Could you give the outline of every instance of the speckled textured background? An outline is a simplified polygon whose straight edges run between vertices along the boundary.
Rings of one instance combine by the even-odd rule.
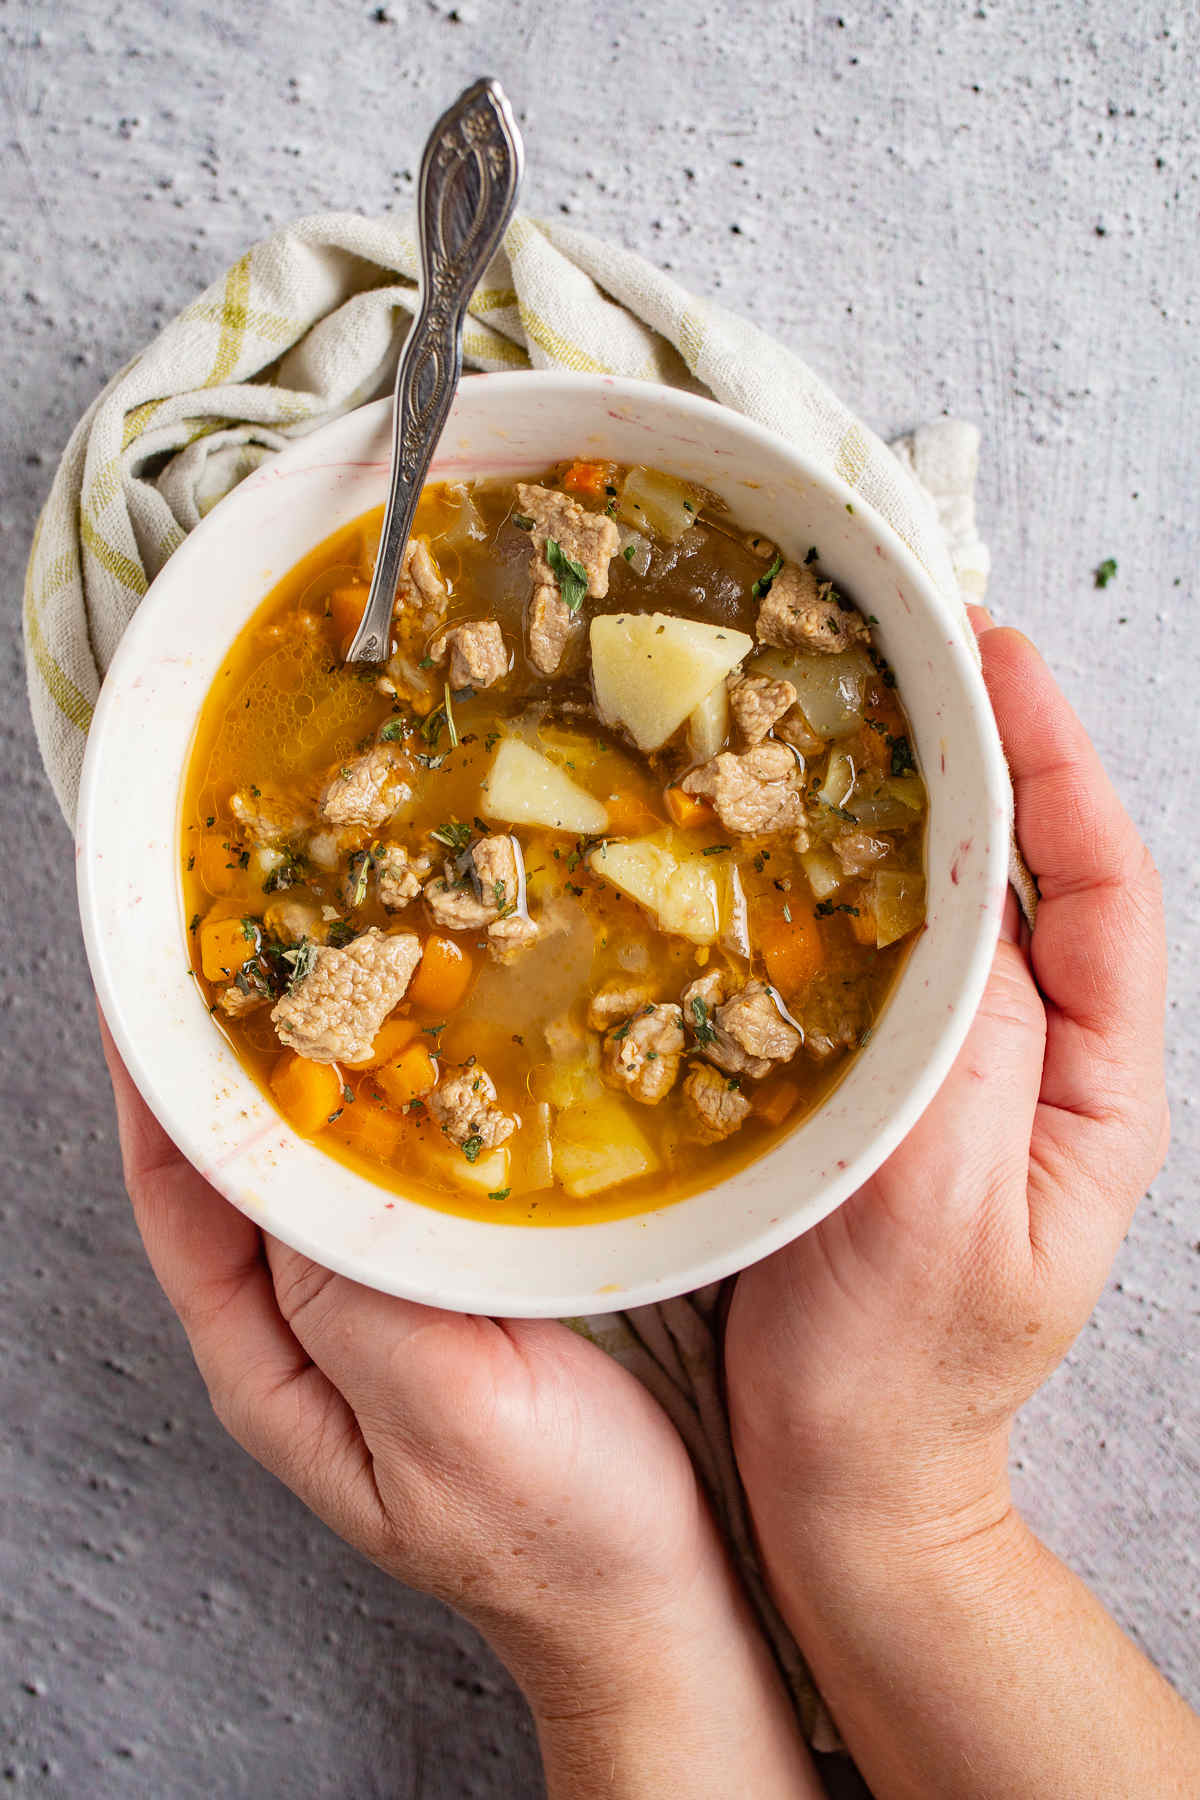
[[[305,210],[405,206],[425,129],[446,99],[481,71],[504,79],[522,115],[531,164],[525,203],[639,247],[797,347],[885,435],[949,409],[983,425],[982,515],[996,558],[993,609],[1040,640],[1102,748],[1166,876],[1174,966],[1170,1055],[1176,1136],[1170,1164],[1142,1209],[1091,1327],[1017,1429],[1017,1486],[1028,1514],[1195,1702],[1200,1696],[1196,1336],[1200,1274],[1196,836],[1198,288],[1195,14],[1183,6],[922,0],[844,10],[770,0],[548,7],[523,0],[371,6],[357,0],[227,4],[8,0],[0,7],[4,155],[0,183],[7,403],[0,414],[0,549],[4,577],[3,820],[3,1424],[0,1706],[5,1782],[15,1791],[81,1797],[275,1796],[522,1797],[541,1791],[523,1702],[465,1626],[361,1564],[220,1434],[127,1213],[74,907],[70,841],[44,785],[22,699],[18,599],[26,547],[60,447],[95,391],[162,323],[269,227]],[[1096,592],[1091,570],[1113,555],[1119,577]]]

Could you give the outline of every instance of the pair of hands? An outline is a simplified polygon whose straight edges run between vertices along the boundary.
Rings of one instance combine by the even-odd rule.
[[[1093,1307],[1135,1204],[1159,1165],[1168,1139],[1161,1056],[1165,947],[1156,873],[1084,733],[1031,644],[979,617],[984,671],[1014,778],[1018,835],[1043,897],[1032,938],[1010,909],[983,1005],[952,1073],[917,1127],[876,1176],[827,1221],[738,1278],[727,1326],[726,1367],[735,1446],[765,1560],[779,1591],[802,1536],[861,1523],[857,1541],[961,1542],[1007,1510],[1006,1453],[1011,1416],[1062,1357]],[[643,1717],[657,1696],[657,1733],[690,1689],[703,1695],[713,1739],[742,1727],[784,1760],[786,1786],[748,1774],[746,1793],[810,1792],[802,1750],[788,1751],[786,1710],[679,1438],[641,1386],[594,1347],[552,1321],[504,1322],[437,1312],[355,1286],[264,1235],[218,1196],[181,1157],[142,1104],[106,1037],[130,1193],[155,1272],[182,1320],[219,1417],[234,1436],[337,1531],[392,1574],[447,1601],[481,1628],[525,1689],[547,1742],[564,1723]]]

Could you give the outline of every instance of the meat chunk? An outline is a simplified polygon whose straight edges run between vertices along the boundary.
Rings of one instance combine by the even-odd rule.
[[[423,853],[414,855],[401,844],[394,842],[384,842],[373,851],[379,901],[389,911],[401,909],[420,893],[422,884],[432,868],[432,857]]]
[[[805,756],[817,756],[825,747],[825,742],[812,728],[798,704],[793,706],[776,725],[775,732],[777,737]]]
[[[389,745],[380,744],[336,770],[325,788],[321,801],[322,816],[331,824],[338,827],[361,826],[374,829],[383,824],[403,801],[411,797],[411,790],[400,780],[395,755]]]
[[[398,619],[403,616],[406,624],[415,616],[426,633],[433,630],[445,615],[449,594],[427,544],[423,539],[411,538],[406,548],[397,585],[392,615]]]
[[[851,644],[869,640],[869,630],[859,611],[838,597],[832,583],[820,580],[812,566],[786,562],[760,604],[756,632],[759,643],[826,653],[841,652]]]
[[[795,704],[797,696],[794,686],[789,681],[757,676],[732,675],[728,678],[727,685],[730,709],[736,726],[745,744],[751,746],[759,744]]]
[[[545,557],[547,540],[553,538],[566,558],[583,566],[587,577],[587,596],[601,599],[607,594],[609,566],[620,542],[616,522],[602,514],[590,512],[566,494],[534,484],[519,483],[516,490],[518,511],[534,521],[531,536],[531,572],[533,588],[529,612],[530,659],[542,674],[556,673],[568,642],[573,616],[561,598],[556,575]]]
[[[701,1043],[705,1040],[705,1029],[729,990],[729,979],[724,970],[714,968],[692,982],[683,992],[682,1005],[685,1023]]]
[[[341,855],[341,848],[339,834],[332,830],[323,830],[310,833],[306,846],[306,854],[310,862],[316,867],[326,872],[332,872],[337,868]]]
[[[759,980],[752,980],[719,1007],[716,1015],[719,1029],[734,1042],[750,1061],[789,1061],[803,1043],[803,1036],[781,1013],[769,987]]]
[[[808,984],[796,1008],[797,1016],[803,1027],[806,1053],[818,1062],[827,1060],[840,1051],[858,1048],[871,1024],[869,1000],[861,990],[829,977],[819,977]]]
[[[324,935],[323,923],[319,907],[312,903],[293,898],[273,900],[266,908],[263,917],[263,924],[268,935],[278,941],[294,944],[304,939]]]
[[[458,1146],[469,1145],[477,1139],[477,1150],[490,1150],[507,1140],[516,1128],[518,1119],[505,1113],[496,1103],[497,1093],[494,1083],[482,1065],[475,1065],[446,1075],[427,1098],[429,1109],[447,1137]]]
[[[270,845],[277,844],[303,831],[311,823],[311,815],[277,790],[252,788],[247,790],[236,790],[230,797],[230,810],[249,839],[255,844]]]
[[[674,1004],[650,1004],[610,1032],[605,1039],[603,1057],[605,1075],[611,1085],[620,1087],[632,1098],[648,1105],[658,1104],[672,1089],[678,1074],[685,1043],[681,1008]]]
[[[529,651],[531,662],[543,674],[555,674],[561,663],[570,637],[573,615],[561,599],[556,587],[544,585],[535,590],[531,598],[528,615]]]
[[[471,847],[471,860],[478,883],[478,893],[469,872],[448,879],[446,873],[426,883],[424,894],[435,924],[449,930],[484,930],[519,902],[520,882],[515,841],[511,836],[498,834],[481,838]]]
[[[313,947],[304,973],[274,1007],[271,1017],[280,1041],[304,1057],[317,1062],[361,1061],[369,1056],[380,1026],[405,993],[421,956],[421,941],[413,934],[385,935],[373,927],[342,948]]]
[[[221,991],[217,1003],[219,1009],[226,1018],[238,1018],[258,1009],[266,1003],[270,996],[251,989],[244,990],[232,983]]]
[[[727,998],[729,979],[722,971],[712,971],[690,984],[683,994],[684,1017],[698,1047],[706,1057],[729,1075],[745,1075],[756,1080],[768,1074],[773,1062],[790,1060],[804,1039],[782,1016],[766,985],[755,979]]]
[[[488,928],[488,952],[494,960],[501,963],[511,962],[520,953],[531,946],[541,933],[538,922],[526,914],[512,913],[506,917],[497,919]]]
[[[888,855],[892,847],[888,841],[861,830],[842,833],[833,840],[832,847],[845,875],[850,878],[869,874],[873,866]]]
[[[509,657],[499,624],[491,619],[463,623],[439,634],[430,647],[430,658],[439,667],[449,659],[449,678],[452,688],[470,686],[476,689],[489,687],[508,673]]]
[[[448,865],[444,874],[428,882],[423,891],[435,924],[446,930],[487,932],[489,950],[496,960],[506,962],[537,939],[539,928],[522,907],[523,886],[519,844],[513,836],[499,834],[480,838],[471,848],[470,857],[478,889],[461,857],[457,865]]]
[[[730,832],[749,835],[794,830],[803,822],[802,798],[798,786],[801,771],[792,752],[786,745],[769,740],[741,754],[725,751],[689,773],[681,784],[686,792],[709,797],[724,828]]]
[[[696,1063],[684,1079],[682,1093],[695,1135],[704,1143],[716,1143],[728,1137],[742,1125],[751,1111],[750,1103],[735,1081],[705,1063]]]
[[[653,989],[650,983],[619,976],[607,980],[590,999],[588,1010],[588,1024],[593,1030],[603,1031],[616,1022],[629,1017],[652,1001]]]

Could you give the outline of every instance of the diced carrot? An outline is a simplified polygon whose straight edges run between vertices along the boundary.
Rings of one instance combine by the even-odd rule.
[[[215,896],[228,892],[234,882],[238,865],[238,852],[232,847],[227,837],[214,834],[203,837],[195,857],[195,869],[206,889]]]
[[[819,973],[824,963],[824,950],[820,926],[806,905],[798,904],[791,908],[792,919],[785,918],[782,908],[756,912],[752,932],[764,957],[769,979],[785,997],[796,992]]]
[[[569,466],[563,478],[562,485],[564,490],[598,496],[602,496],[613,472],[613,465],[588,461],[576,461]]]
[[[877,922],[873,908],[867,902],[864,895],[857,900],[857,911],[847,915],[851,932],[857,943],[874,947],[877,941]]]
[[[342,1090],[338,1075],[330,1065],[315,1063],[287,1049],[274,1065],[269,1079],[271,1089],[285,1117],[301,1134],[310,1135],[324,1128],[343,1105]]]
[[[472,957],[450,938],[432,935],[426,942],[422,959],[407,995],[414,1005],[424,1011],[447,1014],[459,1005],[467,993],[474,971]]]
[[[357,629],[367,599],[368,589],[364,583],[336,587],[326,597],[325,604],[328,615],[331,619],[335,633],[340,640],[347,638]]]
[[[375,1072],[374,1081],[390,1104],[399,1109],[432,1090],[437,1085],[438,1073],[437,1067],[424,1044],[412,1043],[393,1060],[380,1066]]]
[[[247,936],[239,917],[206,920],[200,929],[201,968],[205,978],[210,981],[226,981],[232,978],[240,967],[254,954],[255,945]]]
[[[355,1101],[345,1105],[342,1114],[332,1129],[335,1135],[358,1153],[378,1161],[390,1162],[397,1152],[405,1128],[403,1119],[380,1100],[364,1083],[359,1087]]]
[[[370,1055],[362,1061],[351,1065],[356,1068],[373,1069],[393,1059],[420,1034],[421,1027],[415,1020],[404,1018],[390,1018],[384,1022],[374,1041]]]
[[[621,790],[603,798],[608,815],[608,829],[613,835],[630,836],[653,831],[661,825],[661,821],[646,801],[630,790]]]
[[[708,826],[715,821],[716,814],[708,801],[688,794],[680,787],[670,786],[665,791],[664,797],[667,809],[676,826],[686,829]]]
[[[782,1124],[792,1112],[800,1099],[801,1090],[796,1082],[780,1077],[770,1079],[758,1088],[754,1096],[753,1104],[755,1112],[769,1124],[775,1126]]]

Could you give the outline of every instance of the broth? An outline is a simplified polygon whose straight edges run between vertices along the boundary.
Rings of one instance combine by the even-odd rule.
[[[923,917],[924,796],[895,682],[858,611],[825,579],[816,554],[795,565],[732,521],[711,496],[651,472],[577,463],[522,484],[435,485],[422,495],[386,673],[342,665],[374,566],[381,515],[373,512],[331,536],[282,579],[232,645],[200,715],[181,800],[182,885],[194,975],[244,1067],[297,1128],[383,1186],[440,1209],[508,1223],[563,1224],[646,1212],[718,1182],[761,1154],[818,1106],[870,1032]],[[355,1023],[319,1011],[319,986],[344,980],[353,944],[367,982],[381,953],[420,959],[410,986],[348,1058]],[[644,745],[710,666],[721,671],[661,744]],[[500,632],[458,641],[490,683],[467,681],[449,630],[486,619]],[[609,551],[606,594],[572,549],[599,536]],[[788,643],[790,597],[813,607],[808,640]],[[535,625],[540,566],[548,628],[544,642]],[[765,826],[766,791],[779,794],[777,815]],[[643,642],[653,681],[631,659]]]

